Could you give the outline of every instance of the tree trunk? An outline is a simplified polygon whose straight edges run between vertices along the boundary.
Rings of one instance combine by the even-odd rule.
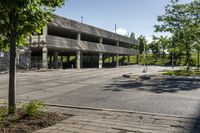
[[[171,58],[172,62],[172,69],[174,69],[174,52],[172,52],[172,60]]]
[[[190,62],[190,49],[188,45],[186,45],[186,59],[187,67],[186,71],[189,72],[191,63]]]
[[[199,69],[199,57],[200,51],[198,49],[198,71]]]
[[[163,48],[162,59],[162,64],[165,65],[164,61],[165,55],[164,49]]]
[[[9,95],[8,100],[8,106],[9,114],[15,114],[16,110],[16,99],[15,97],[16,93],[15,95],[16,87],[16,19],[14,14],[15,12],[13,11],[10,16],[11,26],[10,34],[9,38],[10,48],[10,60],[9,77],[9,88],[8,97]]]

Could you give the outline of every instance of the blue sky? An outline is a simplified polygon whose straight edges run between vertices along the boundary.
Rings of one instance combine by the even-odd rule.
[[[137,38],[140,34],[146,36],[148,40],[152,40],[150,39],[152,35],[159,35],[157,32],[157,34],[153,32],[154,30],[153,26],[158,23],[157,20],[157,16],[163,14],[165,10],[164,9],[165,5],[166,5],[171,1],[169,0],[67,0],[65,6],[59,9],[55,12],[55,14],[71,19],[78,21],[81,21],[81,16],[85,17],[84,18],[83,21],[87,24],[95,26],[110,31],[114,31],[115,27],[115,23],[117,25],[117,29],[118,33],[123,34],[127,34],[133,32],[135,33]],[[180,2],[188,2],[193,0],[180,0]]]

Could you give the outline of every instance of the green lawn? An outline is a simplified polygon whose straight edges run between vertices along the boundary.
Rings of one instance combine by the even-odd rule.
[[[191,69],[188,73],[185,69],[179,69],[181,70],[168,71],[161,74],[165,75],[178,76],[193,76],[200,75],[200,70],[195,69]]]

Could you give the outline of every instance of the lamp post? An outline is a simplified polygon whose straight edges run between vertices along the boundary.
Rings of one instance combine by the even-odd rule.
[[[143,53],[144,61],[144,66],[143,73],[146,73],[147,71],[146,60],[146,56],[145,43],[144,45],[144,49]]]

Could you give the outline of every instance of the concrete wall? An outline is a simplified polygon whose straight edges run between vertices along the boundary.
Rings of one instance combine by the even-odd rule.
[[[52,48],[65,49],[65,50],[69,49],[74,50],[80,50],[84,51],[99,52],[106,53],[121,54],[132,55],[136,55],[138,51],[136,50],[132,50],[127,48],[112,46],[98,43],[94,43],[85,41],[79,41],[71,39],[58,37],[50,36],[48,35],[46,39],[47,43],[48,41],[47,47]]]

